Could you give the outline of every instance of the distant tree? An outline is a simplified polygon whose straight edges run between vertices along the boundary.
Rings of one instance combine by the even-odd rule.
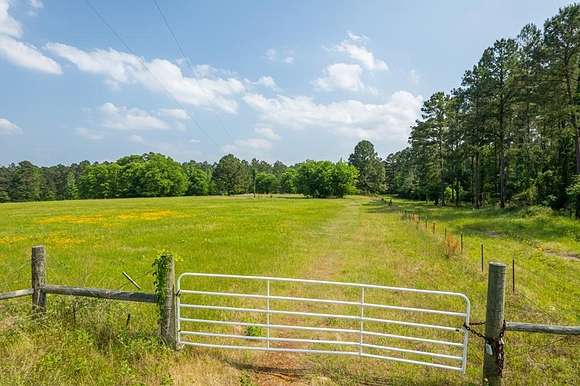
[[[142,174],[139,177],[141,181],[141,185],[143,190],[140,195],[146,197],[181,196],[186,192],[188,185],[186,177],[181,168],[180,164],[167,156],[155,153],[150,153],[145,156],[144,166],[140,170]]]
[[[76,177],[73,171],[69,171],[66,176],[66,182],[64,196],[65,199],[73,200],[79,198],[79,193],[76,180]]]
[[[341,161],[335,164],[329,161],[311,161],[309,160],[297,165],[297,191],[307,196],[316,198],[337,197],[342,197],[346,194],[356,191],[356,180],[358,172],[354,166],[345,163]]]
[[[274,174],[261,172],[256,174],[256,193],[269,194],[276,192],[278,189],[278,179]]]
[[[237,194],[246,193],[250,179],[249,176],[249,171],[245,165],[236,157],[231,154],[222,157],[216,166],[213,176],[217,188],[220,193],[231,195],[232,194]]]
[[[280,178],[281,176],[288,168],[284,163],[280,161],[276,161],[273,166],[272,169],[273,174],[277,176],[276,177]]]
[[[288,168],[280,177],[280,193],[286,193],[293,194],[297,193],[297,183],[298,173],[295,168]]]
[[[383,193],[386,189],[386,182],[384,165],[375,150],[374,146],[370,141],[362,140],[355,146],[354,151],[349,157],[349,163],[355,167],[358,171],[358,183],[357,183],[359,190],[368,193]]]
[[[212,174],[211,169],[205,169],[197,165],[195,162],[191,161],[183,165],[183,169],[186,176],[188,180],[188,184],[187,195],[208,195],[211,189],[212,177],[211,179]]]
[[[341,198],[348,194],[354,194],[356,191],[356,185],[358,174],[358,170],[354,166],[342,161],[340,161],[334,165],[332,176],[333,175],[332,181],[333,193],[334,196]],[[381,168],[383,171],[384,176],[384,169],[382,169],[382,163]]]
[[[6,167],[0,167],[0,202],[6,202],[11,200],[10,195],[10,187],[13,176],[15,165],[11,164],[10,166]]]
[[[121,196],[121,193],[119,185],[120,171],[121,167],[116,163],[95,163],[95,164],[85,167],[79,181],[79,194],[81,198],[112,198]]]
[[[253,158],[249,166],[252,170],[256,170],[256,172],[273,173],[273,167],[268,162],[260,160]]]
[[[28,161],[22,161],[15,167],[9,189],[11,201],[31,201],[40,200],[41,198],[42,178],[41,173],[39,168]]]

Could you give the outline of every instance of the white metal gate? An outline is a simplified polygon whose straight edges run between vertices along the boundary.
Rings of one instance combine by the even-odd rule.
[[[469,325],[470,301],[465,295],[460,293],[351,283],[301,279],[200,273],[182,273],[177,280],[177,327],[179,344],[204,347],[286,352],[349,355],[382,359],[465,372],[467,360],[468,333],[462,326]],[[454,311],[415,306],[417,302],[429,302],[436,297],[445,297],[443,303],[455,304]],[[290,296],[286,293],[305,292],[316,289],[316,296],[302,297]],[[412,306],[404,305],[413,295],[417,298]],[[237,289],[231,292],[220,290],[220,285],[224,287]],[[372,298],[381,299],[389,298],[389,303],[370,300]],[[318,306],[324,308],[323,312],[311,309]],[[340,293],[344,300],[336,299]],[[428,318],[427,322],[416,318]],[[217,285],[218,289],[208,288]],[[320,296],[321,290],[326,296]]]

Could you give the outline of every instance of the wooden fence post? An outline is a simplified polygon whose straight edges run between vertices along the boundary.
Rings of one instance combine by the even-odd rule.
[[[175,269],[173,256],[170,256],[169,267],[164,289],[165,295],[162,318],[160,321],[160,333],[162,341],[171,348],[176,349],[177,347],[176,313],[176,301],[175,278]]]
[[[46,283],[46,254],[44,246],[41,245],[32,247],[31,262],[31,284],[33,292],[32,295],[32,310],[34,315],[40,315],[44,314],[46,307],[46,294],[43,289]]]
[[[491,262],[489,265],[488,280],[487,299],[485,329],[485,337],[492,339],[498,339],[503,329],[504,323],[505,289],[505,282],[506,264]],[[498,349],[492,346],[486,341],[483,354],[484,358],[483,371],[483,385],[497,386],[502,384],[502,378],[501,369],[498,365],[498,355],[503,355],[503,353],[494,352]]]
[[[462,232],[460,237],[461,239],[461,252],[463,255],[464,249],[463,234],[463,232]]]

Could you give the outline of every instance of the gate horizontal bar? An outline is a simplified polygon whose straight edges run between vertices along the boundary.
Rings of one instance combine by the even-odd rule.
[[[406,292],[422,293],[427,294],[445,295],[459,297],[465,300],[468,305],[470,303],[468,298],[462,293],[443,291],[396,287],[365,284],[345,282],[340,282],[320,280],[303,279],[274,277],[256,276],[233,275],[225,274],[193,273],[187,272],[181,274],[178,279],[179,281],[184,277],[205,277],[222,278],[243,279],[267,281],[278,282],[294,282],[316,284],[334,285],[341,286],[346,286],[358,288],[364,288],[381,289]]]
[[[371,354],[352,351],[315,350],[286,348],[251,346],[222,345],[203,343],[184,341],[180,341],[181,344],[200,347],[212,348],[239,349],[261,351],[288,352],[304,353],[327,354],[358,356],[395,361],[404,363],[420,365],[457,371],[463,371],[463,367],[458,367],[429,362],[420,361],[402,358]]]
[[[360,346],[377,349],[421,355],[462,361],[462,356],[455,356],[446,354],[434,353],[422,351],[370,344],[359,344],[361,342],[332,340],[323,340],[299,338],[286,338],[254,336],[250,336],[230,334],[215,333],[203,332],[183,331],[179,334],[194,336],[222,337],[224,338],[241,339],[265,341],[284,342],[304,343],[323,344],[332,344],[352,346]]]
[[[198,323],[251,327],[260,327],[278,329],[301,330],[319,332],[331,332],[344,333],[359,334],[362,332],[358,329],[349,329],[322,327],[298,326],[271,324],[246,322],[228,321],[205,319],[180,318],[180,321]],[[362,333],[364,335],[381,337],[398,339],[414,341],[460,347],[463,347],[463,343],[459,343],[455,342],[416,337],[368,331],[363,330]]]
[[[181,290],[180,293],[187,294],[232,297],[263,299],[290,301],[298,301],[319,303],[356,306],[361,306],[360,302],[325,299],[319,299],[298,297],[282,296],[271,296],[256,294],[249,294],[226,292],[203,291],[189,290]],[[466,313],[447,311],[399,306],[375,304],[373,303],[362,303],[363,307],[369,307],[373,308],[399,310],[404,311],[428,313],[447,315],[452,316],[465,317]]]
[[[250,308],[233,307],[225,306],[199,305],[181,303],[179,306],[183,308],[220,310],[227,311],[232,311],[256,313],[263,313],[287,315],[313,317],[333,318],[360,321],[360,320],[387,324],[393,324],[423,328],[430,328],[448,331],[458,332],[462,332],[461,328],[427,324],[391,320],[367,317],[361,317],[352,315],[330,314],[294,311],[274,310],[270,310]]]

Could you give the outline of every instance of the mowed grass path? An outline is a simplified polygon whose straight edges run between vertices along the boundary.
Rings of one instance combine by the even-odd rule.
[[[397,200],[396,205],[424,213],[452,232],[465,232],[466,253],[462,256],[445,257],[440,239],[415,224],[402,221],[397,211],[374,199],[359,197],[342,200],[311,200],[295,198],[194,198],[179,198],[10,204],[0,206],[0,286],[0,291],[28,287],[30,245],[43,243],[49,252],[48,275],[51,283],[116,288],[129,286],[120,272],[127,271],[147,290],[151,290],[150,266],[156,251],[166,247],[182,258],[177,265],[178,272],[191,271],[315,278],[464,292],[472,299],[474,321],[484,319],[486,276],[480,272],[478,246],[484,241],[488,260],[511,261],[512,254],[518,251],[517,293],[507,295],[508,320],[573,324],[580,324],[580,262],[554,255],[554,250],[572,251],[578,245],[568,239],[579,230],[573,222],[543,224],[546,237],[539,237],[533,218],[492,220],[473,212],[433,208]],[[100,321],[113,328],[113,336],[104,339],[100,330],[79,315],[74,322],[55,318],[41,332],[32,325],[0,324],[0,356],[8,358],[0,363],[5,384],[111,384],[157,384],[172,381],[179,384],[240,384],[240,379],[267,384],[289,382],[354,384],[363,383],[416,384],[479,384],[482,344],[472,337],[467,375],[388,362],[345,357],[226,353],[186,349],[175,356],[154,345],[155,315],[153,307],[127,305],[121,310],[107,310],[113,317]],[[578,339],[512,333],[507,335],[506,383],[511,384],[574,384],[579,380]],[[29,303],[22,301],[0,309],[0,317],[9,318],[8,312],[26,314]],[[522,238],[500,230],[513,220],[522,224]],[[261,371],[259,367],[273,365],[296,370],[283,378],[274,371]],[[93,318],[103,310],[91,303],[85,315]],[[132,313],[131,327],[124,326],[126,313]],[[430,307],[442,308],[448,305],[436,300]],[[56,309],[57,297],[49,299]]]

